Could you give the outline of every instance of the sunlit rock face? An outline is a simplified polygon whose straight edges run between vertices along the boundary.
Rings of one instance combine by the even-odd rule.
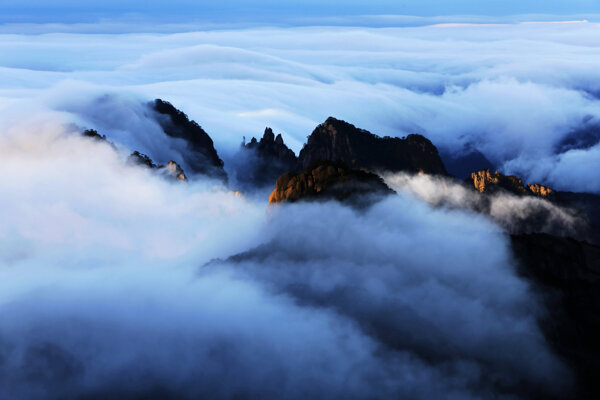
[[[323,161],[312,165],[300,173],[287,172],[278,179],[274,190],[269,197],[269,203],[293,202],[304,199],[331,199],[364,204],[363,199],[374,199],[394,193],[383,181],[380,177],[370,172],[359,170],[354,170],[341,163],[334,163]]]
[[[547,197],[551,196],[554,192],[551,188],[538,184],[529,184],[527,187],[534,195],[543,197]]]
[[[182,168],[175,162],[171,160],[170,160],[165,167],[165,169],[167,173],[178,181],[187,181],[187,178]]]
[[[151,105],[152,110],[156,113],[157,120],[165,133],[170,137],[184,139],[186,142],[188,151],[182,154],[185,163],[191,169],[191,173],[196,174],[206,175],[213,178],[227,180],[227,174],[223,168],[224,164],[218,155],[213,142],[209,135],[205,132],[199,124],[194,121],[189,119],[186,114],[176,108],[170,103],[157,98]]]
[[[297,158],[294,152],[285,144],[281,134],[275,135],[271,128],[266,128],[263,137],[259,140],[253,137],[248,143],[243,142],[238,155],[239,167],[236,172],[236,178],[244,187],[250,185],[259,187],[272,186],[279,176],[288,171],[295,171],[297,164]]]
[[[473,185],[475,189],[481,193],[491,193],[503,190],[514,194],[523,195],[533,195],[541,197],[548,197],[552,195],[554,191],[548,187],[538,184],[529,184],[525,186],[521,178],[513,175],[505,175],[498,172],[491,173],[488,169],[473,172],[467,181]]]
[[[344,121],[329,117],[325,122],[317,127],[308,138],[308,142],[301,151],[299,157],[299,163],[302,168],[306,168],[315,162],[321,160],[326,160],[334,162],[341,161],[353,168],[364,169],[371,171],[390,171],[394,172],[403,171],[416,173],[421,172],[431,174],[447,175],[447,172],[435,146],[426,138],[420,135],[412,134],[404,138],[380,137]]]

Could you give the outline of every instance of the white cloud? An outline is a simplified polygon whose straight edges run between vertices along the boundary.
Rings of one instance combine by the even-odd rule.
[[[9,194],[0,198],[0,237],[10,242],[0,247],[0,375],[11,378],[0,389],[0,397],[32,399],[108,393],[123,398],[139,396],[147,389],[180,397],[213,397],[310,398],[434,397],[477,398],[498,389],[516,395],[523,390],[567,391],[570,374],[547,347],[534,317],[543,313],[527,285],[514,274],[507,240],[499,229],[481,217],[456,211],[435,210],[413,198],[394,196],[361,213],[335,203],[294,205],[267,209],[266,197],[258,200],[239,197],[214,182],[198,181],[186,184],[166,181],[141,167],[130,167],[110,145],[81,137],[68,129],[69,114],[39,110],[32,121],[15,114],[9,128],[3,127],[0,139],[0,192]],[[235,259],[205,264],[216,257],[223,258],[255,248],[259,250]]]
[[[573,24],[538,23],[384,28],[340,27],[250,28],[164,34],[77,34],[57,33],[40,35],[0,34],[0,64],[3,68],[0,90],[4,102],[42,97],[49,91],[67,99],[82,87],[93,87],[96,95],[110,93],[147,99],[161,97],[171,101],[200,123],[211,135],[222,153],[232,152],[244,136],[259,135],[267,125],[282,133],[296,152],[312,129],[331,114],[382,135],[400,136],[415,131],[425,134],[437,144],[456,151],[466,143],[474,144],[501,169],[524,174],[525,179],[541,176],[524,167],[540,158],[553,159],[554,145],[589,117],[599,117],[600,78],[595,59],[599,30],[595,22]],[[568,188],[561,180],[547,181],[561,189]],[[267,116],[255,110],[270,110]]]

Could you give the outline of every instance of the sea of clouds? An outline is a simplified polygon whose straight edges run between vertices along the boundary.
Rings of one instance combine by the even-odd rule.
[[[569,391],[571,374],[547,345],[536,321],[545,314],[526,282],[516,277],[508,240],[499,227],[477,214],[434,208],[410,195],[395,195],[364,211],[333,203],[267,207],[266,199],[254,200],[229,191],[222,183],[201,179],[186,183],[168,181],[144,168],[128,165],[118,151],[109,144],[88,139],[62,128],[70,118],[52,112],[6,126],[0,144],[1,191],[0,226],[0,398],[25,399],[106,398],[392,398],[485,398],[499,393],[506,397]]]
[[[297,153],[314,127],[331,115],[381,135],[402,136],[408,133],[423,133],[445,152],[459,153],[472,148],[478,149],[502,172],[519,174],[527,181],[543,183],[561,190],[600,192],[595,166],[599,165],[600,145],[600,74],[596,58],[600,33],[599,24],[585,21],[554,23],[482,24],[443,23],[430,26],[390,28],[336,27],[268,27],[157,34],[147,33],[90,33],[0,34],[0,103],[4,106],[18,101],[43,103],[45,107],[71,112],[81,125],[108,129],[119,123],[126,128],[127,118],[92,118],[102,114],[94,105],[95,97],[116,94],[143,101],[159,97],[172,102],[201,124],[212,137],[224,158],[234,151],[244,136],[260,135],[266,124],[282,133],[286,141]]]
[[[386,178],[400,193],[361,211],[333,203],[268,207],[266,197],[241,196],[220,182],[197,178],[186,184],[171,182],[124,161],[130,150],[141,150],[158,162],[165,162],[180,150],[144,113],[144,103],[157,97],[170,101],[204,126],[227,164],[244,136],[259,135],[268,124],[297,152],[314,127],[330,114],[381,135],[401,136],[414,131],[426,135],[442,150],[459,153],[474,146],[502,170],[564,190],[600,192],[597,168],[600,148],[593,138],[599,116],[600,71],[595,66],[600,28],[595,22],[571,24],[443,25],[408,28],[309,27],[237,29],[174,33],[57,33],[0,35],[0,364],[0,398],[22,399],[71,398],[143,398],[484,398],[567,393],[572,382],[568,369],[553,353],[536,323],[546,313],[527,283],[516,276],[507,236],[514,210],[526,210],[531,205],[498,199],[487,217],[462,209],[469,196],[450,183],[442,193],[430,190],[432,183],[421,177],[392,176]],[[116,146],[78,136],[81,128],[96,128]],[[574,217],[553,209],[548,211],[567,227]],[[578,143],[583,128],[592,142]]]

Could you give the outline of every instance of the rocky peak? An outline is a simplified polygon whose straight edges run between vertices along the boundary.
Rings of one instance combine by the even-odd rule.
[[[267,127],[264,132],[263,137],[261,140],[261,142],[268,143],[274,143],[275,136],[271,128]]]
[[[284,142],[281,134],[278,134],[275,139],[275,143],[280,146],[284,146]]]
[[[167,173],[178,181],[187,181],[187,178],[182,168],[175,162],[171,160],[170,160],[167,164],[165,168]]]
[[[105,135],[101,135],[94,129],[87,129],[82,132],[82,136],[102,141],[107,141],[106,137]]]
[[[287,172],[278,179],[274,190],[269,197],[269,203],[294,202],[299,200],[322,199],[333,199],[359,205],[367,205],[375,198],[394,193],[378,175],[362,170],[355,170],[342,163],[334,163],[323,161],[312,165],[300,173]]]
[[[176,108],[170,103],[157,98],[150,106],[157,116],[157,121],[165,133],[170,137],[184,139],[187,144],[187,152],[183,153],[182,157],[193,173],[202,174],[221,179],[226,180],[227,176],[223,168],[224,164],[218,155],[213,142],[209,135],[205,132],[199,124],[192,120],[190,120],[186,114]]]
[[[143,166],[156,171],[165,176],[169,178],[174,179],[177,181],[182,181],[187,182],[187,178],[182,168],[176,162],[171,160],[165,165],[159,165],[154,163],[149,156],[146,155],[135,150],[128,158],[127,163],[134,165]]]
[[[541,197],[547,197],[552,196],[553,192],[555,191],[550,188],[539,184],[528,184],[527,187],[534,195]]]
[[[467,181],[473,184],[474,188],[481,193],[493,193],[502,190],[519,195],[532,195],[540,197],[549,197],[553,195],[554,191],[548,187],[538,184],[529,184],[525,186],[521,178],[513,175],[505,175],[498,172],[491,173],[489,169],[484,169],[472,173],[470,178]]]
[[[427,138],[417,134],[412,134],[404,138],[380,137],[344,121],[329,116],[324,123],[315,128],[299,156],[300,167],[305,168],[319,160],[326,160],[334,162],[341,161],[353,168],[375,171],[393,171],[420,172],[432,174],[448,175],[436,148]]]
[[[158,168],[158,165],[154,164],[150,157],[145,154],[141,153],[137,151],[134,151],[128,158],[128,163],[135,165],[142,165],[152,169]]]
[[[241,150],[241,159],[245,160],[244,164],[239,167],[236,176],[242,185],[247,184],[258,186],[272,185],[275,180],[285,172],[295,170],[297,163],[297,159],[295,153],[285,145],[281,134],[275,136],[271,128],[267,127],[260,141],[253,137],[248,144],[243,144]]]

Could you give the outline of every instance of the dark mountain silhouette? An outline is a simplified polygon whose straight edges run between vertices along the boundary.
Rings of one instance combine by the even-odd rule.
[[[394,193],[383,181],[378,175],[362,170],[355,170],[340,162],[334,163],[327,161],[320,161],[310,166],[300,173],[287,172],[278,179],[274,190],[269,197],[269,203],[294,202],[294,201],[315,199],[324,200],[333,199],[361,206],[366,205],[375,198]]]
[[[175,162],[171,160],[165,165],[158,165],[153,162],[148,156],[137,151],[134,151],[128,158],[128,163],[136,165],[140,165],[152,169],[156,170],[160,173],[170,178],[174,179],[178,181],[187,181],[187,178],[182,168]]]
[[[279,176],[286,172],[296,170],[297,160],[295,153],[285,145],[281,134],[275,136],[271,128],[266,128],[262,138],[258,141],[254,136],[249,143],[243,143],[237,156],[238,162],[236,170],[236,180],[244,187],[257,187],[272,186]]]
[[[545,303],[548,313],[540,322],[546,338],[560,355],[568,361],[576,372],[578,392],[576,398],[597,398],[600,393],[600,315],[600,246],[545,234],[532,234],[530,235],[511,235],[511,241],[513,250],[519,262],[518,269],[520,274],[535,283],[534,287]]]
[[[494,166],[482,153],[475,149],[469,149],[460,152],[452,151],[446,151],[440,150],[440,155],[445,166],[449,174],[450,174],[456,178],[462,180],[469,178],[472,172],[484,169],[494,170]]]
[[[205,175],[227,181],[227,175],[223,169],[224,163],[219,157],[214,147],[214,143],[208,134],[194,121],[189,119],[186,114],[176,108],[170,103],[157,98],[155,101],[150,104],[152,110],[156,112],[156,118],[163,130],[168,136],[185,140],[187,145],[187,151],[181,155],[186,165],[190,168],[192,173]]]
[[[96,130],[92,129],[87,129],[82,132],[82,134],[85,138],[86,137],[102,141],[107,141],[106,136],[104,135],[100,135]]]
[[[137,151],[134,151],[128,158],[128,163],[136,165],[142,165],[152,169],[158,168],[158,165],[154,164],[150,157]]]
[[[404,138],[380,137],[344,121],[329,117],[325,122],[317,127],[308,138],[307,144],[303,147],[298,158],[300,167],[305,168],[317,161],[326,160],[335,162],[342,161],[352,168],[374,171],[390,171],[394,172],[403,171],[415,173],[421,172],[431,174],[447,175],[447,172],[435,146],[427,139],[421,135],[411,134]]]

